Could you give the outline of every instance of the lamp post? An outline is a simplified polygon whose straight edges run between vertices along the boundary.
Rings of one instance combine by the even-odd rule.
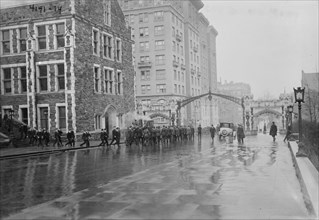
[[[298,125],[299,123],[299,142],[303,141],[302,140],[302,124],[301,107],[301,102],[304,102],[304,88],[298,87],[296,90],[294,87],[295,102],[298,102],[298,107],[299,121]]]
[[[47,131],[48,129],[48,111],[46,111],[48,110],[44,111],[45,121],[45,127]]]
[[[12,119],[14,114],[14,110],[10,109],[9,111],[10,121],[10,136],[13,137],[13,120]]]
[[[289,115],[288,122],[287,124],[291,126],[291,130],[292,128],[292,117],[293,109],[293,105],[291,105],[287,106],[287,107]]]

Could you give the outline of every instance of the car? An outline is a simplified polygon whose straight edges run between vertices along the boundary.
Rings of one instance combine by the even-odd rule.
[[[220,141],[221,139],[225,139],[227,137],[234,137],[235,134],[234,129],[234,124],[232,123],[225,122],[221,122],[219,127],[219,131],[218,133]]]

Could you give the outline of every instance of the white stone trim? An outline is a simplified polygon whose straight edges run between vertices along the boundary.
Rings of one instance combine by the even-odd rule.
[[[94,85],[93,83],[94,87],[94,93],[102,94],[101,93],[101,85],[102,81],[101,72],[101,66],[98,64],[93,64],[93,75]],[[98,91],[95,91],[95,68],[98,68],[98,77],[99,81],[98,86]]]
[[[120,94],[117,90],[117,95],[119,95],[123,96],[124,92],[123,89],[124,89],[123,85],[124,81],[123,71],[121,70],[117,70],[116,72],[116,76],[117,78],[117,74],[120,73],[121,73],[121,79],[118,79],[117,84],[116,82],[117,88],[120,81],[121,84],[121,88],[120,86],[121,92]]]
[[[116,53],[117,48],[115,48],[116,45],[117,45],[117,41],[121,42],[120,43],[120,59],[119,60],[115,59],[115,61],[121,63],[122,62],[123,50],[122,39],[117,37],[115,37],[114,49],[115,49],[115,55]]]
[[[27,27],[28,29],[28,24],[21,24],[23,25],[18,25],[8,26],[0,27],[0,31],[4,30],[17,29],[21,28],[22,27]]]
[[[14,64],[1,64],[1,68],[8,68],[21,67],[26,66],[26,63],[16,63]]]
[[[40,112],[40,108],[45,107],[48,109],[48,131],[50,131],[51,118],[50,115],[50,108],[49,104],[37,104],[37,129],[39,129],[41,125],[41,120],[40,115],[41,117]],[[41,129],[43,129],[42,127]]]
[[[96,56],[100,57],[100,51],[101,41],[100,30],[98,28],[92,27],[92,36],[91,34],[92,40],[92,53],[95,57]],[[97,37],[98,41],[97,46],[97,53],[94,53],[94,34],[95,30],[97,33]]]
[[[36,62],[37,67],[38,65],[42,65],[57,64],[64,63],[64,60],[52,60],[48,61],[44,61]]]

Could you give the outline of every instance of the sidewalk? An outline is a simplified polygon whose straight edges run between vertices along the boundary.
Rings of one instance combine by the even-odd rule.
[[[57,147],[57,144],[54,148],[53,146],[54,142],[50,142],[49,146],[47,148],[46,146],[42,147],[33,146],[13,147],[4,147],[0,148],[0,160],[3,159],[11,158],[16,157],[43,154],[48,154],[57,152],[62,151],[77,150],[82,149],[86,149],[85,145],[81,146],[79,145],[83,143],[84,142],[75,142],[75,147],[70,147],[69,144],[66,148],[65,146],[61,147]],[[100,141],[90,141],[90,147],[88,148],[93,148],[98,147],[98,145],[102,142]],[[124,140],[121,140],[120,144],[124,144]],[[111,139],[107,142],[111,143]]]

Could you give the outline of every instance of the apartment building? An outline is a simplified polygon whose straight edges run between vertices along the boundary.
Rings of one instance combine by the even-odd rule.
[[[120,0],[120,4],[125,15],[128,24],[132,30],[132,39],[135,43],[133,53],[136,60],[135,64],[136,74],[136,88],[137,110],[139,114],[147,116],[154,119],[156,125],[167,125],[176,122],[175,112],[176,110],[176,101],[184,99],[202,94],[202,88],[200,42],[199,23],[200,23],[198,11],[204,6],[201,0],[191,1],[184,1],[154,0],[146,1]],[[181,109],[181,120],[182,124],[195,124],[201,123],[202,117],[201,105],[202,101],[198,100]],[[210,117],[207,114],[205,120]]]
[[[59,128],[65,131],[72,130],[79,132],[87,130],[93,132],[105,128],[110,130],[113,125],[125,127],[128,113],[134,112],[134,70],[132,62],[132,48],[131,33],[125,22],[124,14],[116,0],[97,0],[92,5],[90,1],[60,0],[28,5],[26,4],[18,7],[1,9],[0,21],[1,47],[1,71],[0,78],[1,84],[0,107],[3,116],[10,108],[15,111],[15,117],[26,123],[30,126],[51,131]]]

